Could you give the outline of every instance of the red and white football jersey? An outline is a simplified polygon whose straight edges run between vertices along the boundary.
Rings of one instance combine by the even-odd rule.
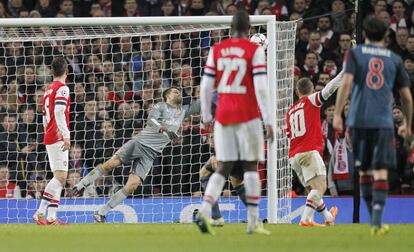
[[[287,130],[290,140],[289,158],[290,158],[297,154],[314,150],[317,151],[322,155],[324,146],[323,141],[320,117],[320,108],[322,104],[320,100],[320,92],[317,92],[311,95],[303,97],[292,106],[288,111],[286,118]]]
[[[70,105],[69,88],[64,84],[55,80],[48,88],[42,99],[43,111],[43,115],[45,119],[46,130],[44,140],[44,144],[48,145],[53,144],[59,141],[63,141],[64,139],[57,125],[56,120],[54,113],[56,105],[61,105],[66,106],[65,112],[65,117],[66,125],[69,130],[69,113]]]
[[[216,78],[215,87],[218,93],[218,98],[215,119],[223,125],[236,124],[246,122],[260,117],[259,107],[257,102],[254,88],[253,75],[267,74],[265,54],[262,48],[248,39],[242,38],[231,38],[222,41],[210,49],[210,53],[207,60],[204,74]]]

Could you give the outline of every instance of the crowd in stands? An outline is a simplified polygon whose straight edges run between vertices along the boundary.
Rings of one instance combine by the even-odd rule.
[[[166,87],[179,86],[183,93],[183,104],[189,104],[198,99],[200,79],[209,47],[229,35],[227,30],[208,31],[154,36],[122,36],[110,38],[77,39],[22,42],[14,41],[0,43],[0,158],[0,198],[39,198],[50,176],[43,139],[42,107],[41,100],[47,86],[51,81],[49,65],[53,56],[63,56],[69,67],[68,85],[71,93],[71,129],[72,145],[69,153],[70,157],[68,181],[63,194],[92,169],[110,158],[118,148],[135,135],[145,126],[145,120],[153,105],[162,100],[162,92]],[[310,77],[315,85],[315,90],[320,90],[341,70],[345,52],[350,48],[355,30],[356,18],[351,1],[341,0],[216,0],[212,1],[196,0],[125,0],[121,1],[101,0],[64,0],[60,1],[42,0],[0,0],[0,18],[51,17],[169,16],[233,15],[237,9],[246,9],[251,15],[275,15],[279,21],[306,19],[298,24],[296,40],[295,79]],[[199,116],[185,119],[180,131],[181,138],[167,146],[156,160],[149,176],[135,194],[139,196],[158,195],[200,195],[198,171],[211,154],[211,149],[206,136],[201,133]],[[367,13],[379,16],[389,25],[389,35],[386,41],[388,48],[401,55],[410,78],[414,82],[414,1],[400,1],[372,0],[366,7]],[[352,153],[347,135],[337,136],[332,127],[334,101],[333,97],[323,108],[321,114],[325,143],[324,159],[328,169],[329,195],[352,195]],[[398,168],[390,174],[391,194],[412,193],[414,189],[414,152],[410,143],[396,135],[396,148],[398,155]],[[85,197],[96,197],[109,196],[125,183],[130,167],[122,167],[100,179],[85,192]],[[396,128],[406,120],[397,100],[393,111]],[[348,170],[348,176],[336,176],[335,171],[338,165]],[[294,177],[294,194],[303,194],[304,190]],[[252,33],[259,31],[265,33],[264,27],[252,28]],[[317,16],[325,13],[332,13],[325,16]]]

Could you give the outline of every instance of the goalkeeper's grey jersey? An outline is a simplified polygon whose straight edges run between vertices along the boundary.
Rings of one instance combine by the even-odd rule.
[[[147,119],[147,124],[145,128],[134,138],[143,145],[147,146],[156,151],[160,153],[163,149],[170,141],[168,137],[163,134],[159,132],[161,127],[169,131],[177,132],[180,127],[182,123],[183,119],[193,114],[200,113],[201,108],[199,103],[201,102],[197,101],[192,104],[176,108],[171,106],[164,102],[162,102],[155,104],[149,115]],[[160,125],[159,127],[150,120],[155,119]]]

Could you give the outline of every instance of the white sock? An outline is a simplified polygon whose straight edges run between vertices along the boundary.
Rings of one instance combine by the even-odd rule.
[[[45,214],[46,210],[47,207],[48,209],[48,214],[47,218],[50,219],[56,219],[56,212],[59,204],[61,192],[62,190],[62,186],[58,179],[54,178],[52,178],[47,185],[43,194],[41,203],[39,208],[37,212],[43,214]]]
[[[260,201],[260,182],[259,175],[257,171],[249,171],[244,173],[244,183],[246,194],[246,198],[248,214],[248,225],[256,225],[256,224],[259,220],[259,210],[258,205]]]
[[[322,198],[322,196],[320,192],[316,190],[311,190],[307,198],[307,204],[311,205],[313,207],[312,211],[312,215],[315,210],[322,214],[323,217],[325,221],[329,221],[333,220],[333,216],[332,215],[327,209]],[[313,218],[312,216],[312,218],[311,221]]]
[[[306,200],[305,207],[304,211],[301,218],[301,221],[310,222],[308,221],[313,221],[313,215],[317,208],[317,203],[314,201],[319,201],[320,197],[320,195],[318,191],[316,190],[311,190],[311,191],[308,195]]]
[[[212,205],[214,205],[218,198],[222,190],[225,183],[225,177],[220,174],[216,172],[210,177],[205,191],[204,200],[201,207],[200,212],[205,216],[206,216],[210,217]]]
[[[328,210],[322,198],[320,198],[320,202],[319,200],[316,211],[320,213],[323,217],[325,221],[331,221],[333,220],[333,216],[332,215]]]

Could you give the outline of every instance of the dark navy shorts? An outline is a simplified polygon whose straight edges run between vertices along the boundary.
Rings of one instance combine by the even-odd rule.
[[[351,131],[352,142],[354,159],[356,168],[363,171],[383,169],[392,169],[396,167],[396,155],[394,145],[394,130],[386,128],[369,129],[367,128],[352,128]]]

